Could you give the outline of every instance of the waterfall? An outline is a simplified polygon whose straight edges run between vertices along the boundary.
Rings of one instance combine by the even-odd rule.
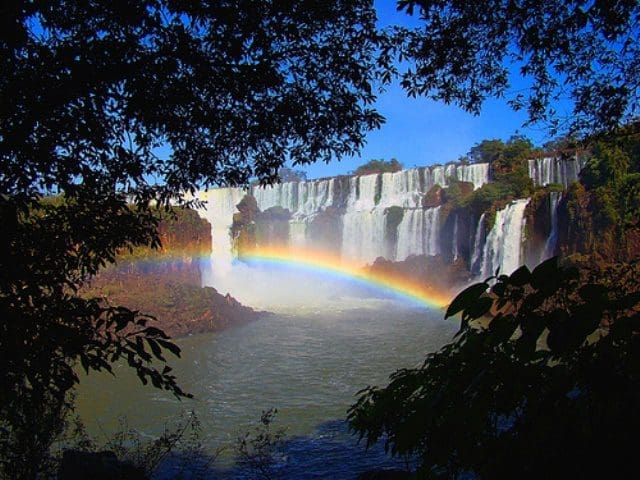
[[[291,248],[321,247],[331,249],[333,253],[356,263],[370,263],[382,256],[391,260],[403,260],[412,255],[437,255],[441,253],[440,207],[422,208],[423,196],[435,185],[446,187],[452,178],[469,183],[476,189],[489,181],[489,165],[485,163],[464,165],[453,164],[413,168],[396,172],[358,176],[345,176],[307,181],[289,182],[267,186],[253,186],[248,189],[226,188],[201,192],[200,197],[208,201],[207,208],[199,213],[212,224],[213,251],[211,275],[222,276],[230,269],[233,258],[230,230],[237,205],[247,193],[253,195],[260,211],[264,212],[274,207],[286,208],[291,215],[286,243]],[[460,218],[455,218],[451,251],[454,260],[460,256],[459,246],[461,229]],[[327,222],[333,229],[327,239],[338,237],[327,244],[326,239],[310,238],[324,228],[324,223],[313,223],[322,214],[319,222]],[[387,214],[391,207],[402,209],[401,216]],[[480,247],[474,246],[474,256]],[[479,263],[477,258],[471,263]]]
[[[264,211],[275,206],[279,206],[290,211],[294,218],[300,218],[314,214],[321,210],[333,205],[335,201],[335,178],[330,179],[305,182],[290,182],[266,186],[258,186],[252,187],[250,192],[256,199],[259,210]]]
[[[394,259],[400,261],[404,260],[411,255],[428,255],[433,256],[439,254],[439,232],[440,216],[439,218],[440,206],[428,209],[415,209],[405,210],[402,220],[398,226],[396,251]]]
[[[549,211],[551,227],[550,232],[545,244],[542,256],[539,261],[542,261],[553,256],[555,252],[557,241],[559,224],[558,221],[558,206],[562,196],[561,192],[549,192]]]
[[[434,166],[423,169],[422,174],[423,179],[421,183],[424,193],[437,184],[443,187],[448,187],[448,179],[453,177],[460,181],[473,183],[474,189],[480,188],[484,184],[489,182],[489,163],[479,163],[477,164],[460,165],[452,164],[444,166]]]
[[[371,209],[371,210],[348,212],[343,215],[343,232],[341,254],[343,258],[360,263],[364,264],[373,262],[378,256],[384,256],[385,244],[385,217],[384,210],[378,209]]]
[[[230,229],[233,222],[233,216],[237,211],[236,206],[247,193],[241,188],[225,188],[223,189],[212,189],[205,192],[199,192],[198,198],[206,202],[205,206],[198,210],[199,215],[207,220],[211,226],[212,247],[211,252],[211,261],[202,274],[202,285],[214,285],[222,291],[230,291],[229,285],[225,283],[226,278],[232,267],[233,255]]]
[[[420,179],[418,169],[409,169],[393,173],[387,173],[381,174],[380,179],[381,184],[380,189],[380,197],[377,205],[380,207],[398,206],[406,208],[416,208],[420,206],[421,197],[420,186]]]
[[[452,248],[452,256],[454,263],[458,258],[459,254],[458,245],[458,215],[456,214],[455,218],[453,231]]]
[[[456,167],[456,176],[458,180],[465,182],[471,182],[476,190],[489,181],[489,163],[476,163],[478,164],[461,165]]]
[[[576,158],[568,159],[546,157],[544,158],[532,159],[528,161],[528,167],[529,175],[532,179],[535,185],[544,186],[550,184],[560,184],[565,188],[570,184],[578,180],[580,172],[583,166],[582,161]]]
[[[483,277],[491,275],[499,268],[501,273],[510,274],[521,265],[521,257],[522,245],[525,223],[524,213],[530,199],[520,199],[512,202],[505,208],[496,212],[494,225],[488,235],[484,246],[481,273]]]
[[[481,274],[481,263],[483,250],[482,249],[485,227],[485,213],[482,213],[479,219],[474,238],[471,261],[470,262],[470,270],[472,274]]]

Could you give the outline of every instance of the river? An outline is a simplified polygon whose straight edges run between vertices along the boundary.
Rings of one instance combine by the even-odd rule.
[[[442,311],[419,308],[408,308],[391,301],[370,299],[359,304],[326,307],[321,310],[307,309],[286,310],[218,334],[204,334],[178,340],[183,352],[181,360],[171,362],[182,387],[194,395],[195,399],[179,401],[151,387],[143,387],[126,366],[117,366],[115,379],[109,376],[92,374],[82,379],[77,400],[78,412],[92,435],[108,435],[117,428],[119,417],[126,416],[128,425],[149,436],[157,435],[166,423],[170,425],[181,412],[194,410],[202,423],[204,441],[212,448],[233,444],[239,436],[257,425],[262,411],[272,408],[279,410],[273,428],[286,428],[285,456],[281,458],[277,472],[284,478],[353,478],[366,469],[395,465],[379,448],[367,453],[348,432],[344,421],[348,407],[355,401],[357,391],[368,385],[385,385],[390,373],[399,368],[416,366],[421,363],[427,353],[435,350],[449,340],[457,327],[453,322],[444,322]],[[222,455],[212,472],[213,478],[245,478],[230,463],[230,452]]]

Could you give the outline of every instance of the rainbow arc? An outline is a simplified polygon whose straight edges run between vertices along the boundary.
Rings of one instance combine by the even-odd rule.
[[[271,247],[263,247],[243,253],[243,259],[250,263],[300,267],[315,272],[336,275],[349,278],[384,291],[410,299],[430,308],[444,308],[451,302],[449,295],[434,290],[414,280],[402,276],[370,271],[355,263],[325,252],[306,249],[293,249],[273,246]]]

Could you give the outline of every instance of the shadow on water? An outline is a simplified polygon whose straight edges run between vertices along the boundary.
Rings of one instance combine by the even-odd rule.
[[[180,478],[187,480],[203,479],[236,480],[251,478],[292,479],[356,479],[358,475],[369,470],[382,469],[406,470],[411,465],[385,454],[382,444],[378,444],[366,450],[363,442],[358,442],[357,436],[349,434],[346,420],[332,420],[320,424],[312,435],[304,436],[287,437],[279,450],[282,454],[277,456],[269,471],[270,476],[262,476],[238,464],[228,467],[217,466],[214,461],[209,467],[210,459],[204,457],[186,458],[176,455],[164,463],[154,478],[161,480]]]

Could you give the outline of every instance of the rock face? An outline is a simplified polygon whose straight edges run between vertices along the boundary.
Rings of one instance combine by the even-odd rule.
[[[489,177],[490,163],[478,163],[414,168],[395,172],[284,183],[267,187],[253,187],[246,191],[238,189],[219,189],[202,193],[212,202],[208,210],[200,213],[211,220],[214,243],[214,259],[229,263],[234,256],[241,258],[244,251],[274,245],[296,249],[324,250],[350,261],[366,265],[381,257],[389,261],[404,262],[413,257],[440,257],[456,271],[463,265],[468,277],[485,275],[498,269],[505,273],[529,258],[541,257],[551,231],[550,208],[542,208],[535,212],[537,241],[530,245],[525,227],[531,218],[528,199],[515,197],[500,184]],[[575,168],[561,168],[561,161],[528,162],[524,159],[521,164],[525,182],[533,189],[534,183],[552,180],[567,183],[576,180]],[[550,190],[544,185],[538,185],[539,197],[546,199]],[[536,179],[527,176],[528,170]],[[536,251],[528,255],[528,248]],[[538,208],[542,201],[534,203]]]
[[[231,270],[233,260],[262,247],[276,246],[300,256],[311,255],[318,251],[363,267],[376,263],[373,268],[388,268],[391,263],[413,277],[417,269],[423,273],[422,283],[436,286],[444,276],[446,285],[482,280],[497,273],[510,274],[523,263],[531,267],[554,255],[590,255],[605,262],[631,260],[640,254],[640,194],[640,166],[617,179],[604,178],[606,170],[593,152],[574,157],[553,157],[537,151],[538,158],[530,159],[526,156],[498,157],[477,163],[448,164],[444,166],[418,167],[399,171],[335,177],[308,181],[293,181],[265,187],[215,189],[199,193],[200,197],[210,201],[207,210],[198,212],[212,224],[212,261],[221,269]],[[622,194],[617,194],[612,182],[619,184]],[[633,161],[640,165],[636,155]]]
[[[370,266],[365,268],[369,271],[378,274],[383,274],[391,277],[408,279],[432,288],[436,292],[450,292],[452,295],[468,282],[469,274],[461,258],[453,262],[448,262],[440,256],[431,256],[421,255],[419,256],[411,256],[400,262],[390,261],[380,257]]]
[[[173,337],[221,330],[228,327],[257,319],[261,313],[242,305],[229,295],[222,295],[210,287],[201,287],[200,260],[208,256],[211,246],[211,226],[191,210],[178,210],[176,218],[164,218],[158,226],[163,248],[156,250],[141,248],[122,254],[115,265],[108,267],[91,280],[83,292],[86,296],[99,297],[113,305],[121,305],[156,317],[157,321],[155,325]]]

